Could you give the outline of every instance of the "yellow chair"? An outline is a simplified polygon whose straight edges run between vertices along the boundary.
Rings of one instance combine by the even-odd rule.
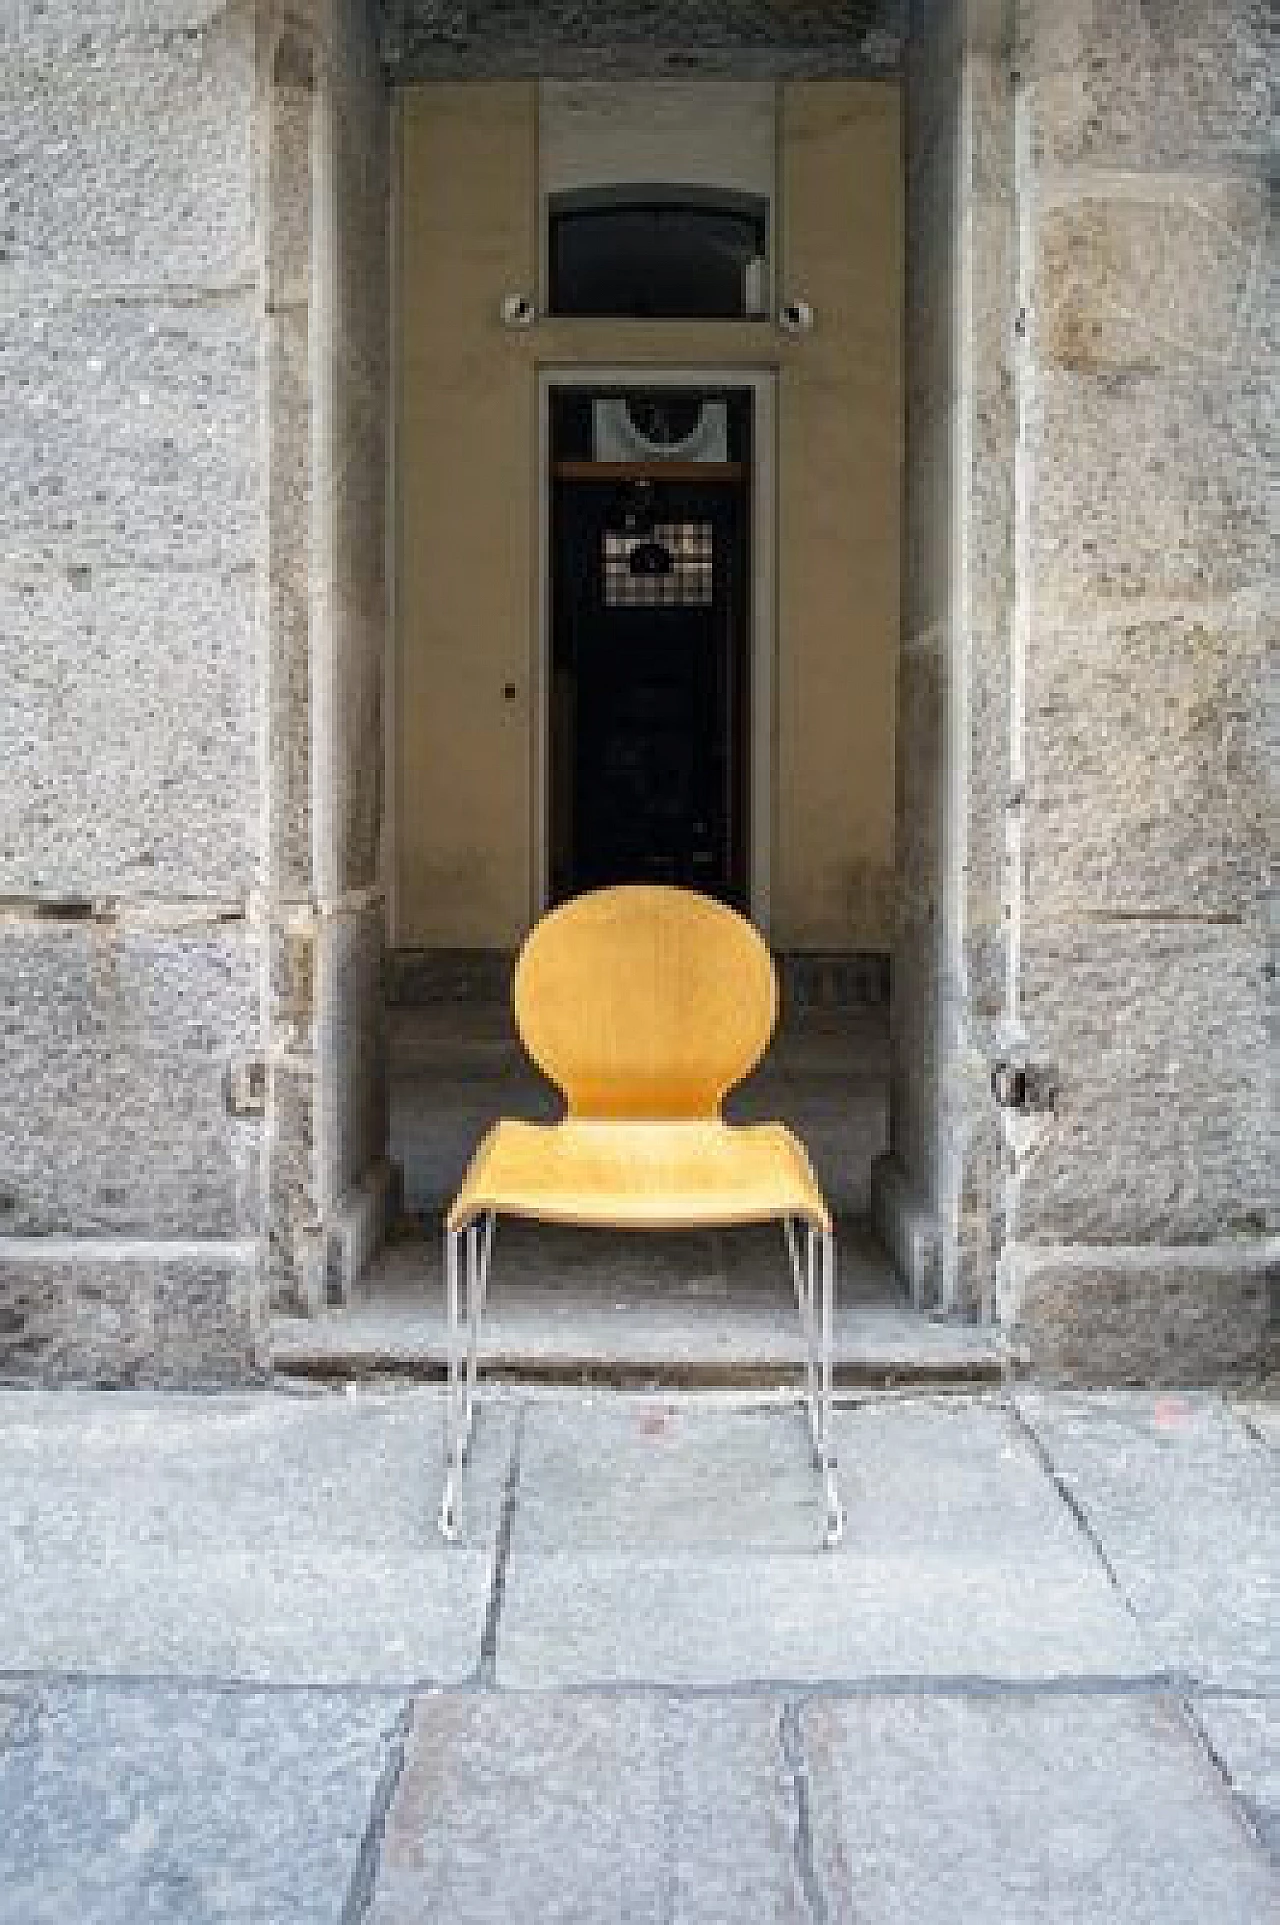
[[[805,1385],[814,1463],[825,1475],[827,1545],[838,1543],[844,1524],[830,1424],[835,1267],[833,1224],[802,1144],[780,1123],[732,1127],[720,1115],[724,1096],[761,1060],[777,1020],[777,983],[772,960],[764,941],[746,920],[719,902],[675,888],[623,885],[580,896],[545,916],[529,934],[518,959],[513,990],[517,1028],[528,1054],[565,1096],[566,1115],[554,1125],[501,1120],[482,1139],[446,1219],[444,1253],[448,1347],[446,1469],[439,1524],[446,1538],[456,1537],[456,1499],[472,1431],[480,1333],[497,1215],[629,1230],[721,1227],[777,1220],[783,1225],[806,1348]],[[460,1273],[465,1255],[465,1321],[460,1299]]]

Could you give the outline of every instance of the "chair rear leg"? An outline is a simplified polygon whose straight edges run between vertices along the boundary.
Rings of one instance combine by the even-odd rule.
[[[837,1476],[838,1467],[832,1425],[833,1383],[834,1311],[836,1279],[836,1254],[834,1234],[830,1231],[814,1233],[809,1234],[820,1243],[822,1283],[821,1398],[821,1443],[826,1501],[826,1523],[824,1544],[833,1549],[843,1537],[845,1517]]]
[[[447,1362],[447,1389],[445,1413],[445,1476],[438,1521],[440,1533],[451,1542],[457,1536],[456,1513],[457,1488],[462,1468],[464,1444],[464,1423],[461,1388],[461,1340],[459,1290],[459,1256],[465,1233],[446,1229],[444,1236],[444,1261]]]

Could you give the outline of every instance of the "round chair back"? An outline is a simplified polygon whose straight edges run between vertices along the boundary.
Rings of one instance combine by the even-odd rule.
[[[514,991],[516,1026],[529,1055],[566,1097],[570,1116],[580,1119],[689,1119],[718,1117],[723,1096],[749,1073],[766,1050],[777,1019],[777,981],[770,952],[755,927],[733,910],[698,893],[669,887],[625,885],[582,894],[547,914],[529,933],[516,964]]]

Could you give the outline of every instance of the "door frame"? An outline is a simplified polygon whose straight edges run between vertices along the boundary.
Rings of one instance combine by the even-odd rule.
[[[726,366],[577,364],[538,370],[538,437],[537,626],[532,770],[533,908],[535,919],[550,906],[550,677],[552,631],[551,578],[551,395],[557,388],[626,387],[725,387],[748,391],[752,397],[751,508],[748,523],[751,552],[751,616],[747,641],[750,700],[748,759],[748,912],[764,935],[769,935],[771,858],[773,844],[776,596],[776,371]]]

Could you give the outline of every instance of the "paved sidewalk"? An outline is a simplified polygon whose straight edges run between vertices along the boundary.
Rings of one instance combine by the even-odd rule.
[[[1206,1395],[908,1394],[850,1400],[836,1421],[851,1523],[838,1552],[820,1552],[821,1509],[797,1406],[771,1397],[494,1390],[483,1405],[456,1548],[434,1534],[442,1408],[434,1389],[198,1397],[0,1392],[0,1925],[337,1925],[526,1920],[918,1925],[1252,1925],[1277,1913],[1280,1800],[1275,1407]]]

